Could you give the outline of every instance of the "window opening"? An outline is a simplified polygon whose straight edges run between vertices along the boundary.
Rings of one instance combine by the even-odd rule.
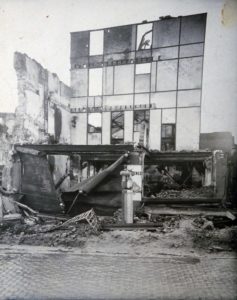
[[[142,24],[137,26],[137,50],[150,49],[151,49],[152,43],[152,23],[147,23],[149,24]]]
[[[88,116],[88,144],[91,145],[101,144],[102,125],[101,114],[102,113],[89,113]]]
[[[111,117],[112,117],[111,128],[112,126],[111,135],[111,144],[123,144],[124,142],[124,112],[112,112]]]
[[[170,151],[175,150],[175,124],[162,124],[161,131],[161,150],[164,151]]]

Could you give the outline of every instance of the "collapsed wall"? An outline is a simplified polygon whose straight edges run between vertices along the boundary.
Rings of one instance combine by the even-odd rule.
[[[49,141],[56,143],[70,143],[70,104],[71,90],[68,86],[61,82],[56,74],[52,73],[45,69],[37,62],[26,55],[15,51],[14,60],[14,67],[16,71],[18,84],[18,98],[19,103],[16,109],[16,122],[20,130],[15,133],[18,142],[40,143]]]
[[[70,106],[71,88],[61,82],[56,74],[50,72],[44,68],[36,61],[24,54],[15,51],[14,58],[14,67],[17,75],[18,105],[15,112],[16,113],[4,118],[0,116],[0,121],[3,123],[1,127],[0,138],[3,145],[0,151],[1,165],[8,165],[7,170],[4,175],[3,186],[6,182],[5,188],[8,188],[11,176],[11,145],[16,144],[24,144],[28,143],[32,144],[45,144],[70,143]],[[51,169],[56,183],[63,174],[68,171],[68,156],[56,156],[51,158]]]

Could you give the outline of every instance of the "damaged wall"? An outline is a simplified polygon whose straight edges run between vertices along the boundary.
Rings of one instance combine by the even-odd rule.
[[[21,128],[17,132],[17,137],[18,141],[37,143],[45,142],[49,140],[58,143],[70,143],[70,105],[71,89],[59,80],[58,76],[44,68],[37,62],[26,55],[18,52],[16,52],[14,58],[14,67],[16,71],[18,83],[18,94],[19,104],[16,109],[16,124]]]
[[[71,116],[70,109],[71,88],[62,83],[56,74],[50,72],[44,68],[36,61],[30,58],[25,54],[16,52],[14,58],[14,67],[17,75],[18,91],[18,105],[15,113],[14,134],[13,138],[8,142],[13,143],[33,143],[37,144],[46,143],[62,143],[66,144],[71,142],[70,129]],[[55,183],[68,171],[68,156],[55,156],[54,160],[54,165],[52,169]],[[62,186],[69,186],[69,181],[65,180]]]
[[[11,148],[9,141],[12,140],[14,131],[15,119],[15,114],[13,113],[0,113],[0,166],[4,165],[8,158],[9,152]]]

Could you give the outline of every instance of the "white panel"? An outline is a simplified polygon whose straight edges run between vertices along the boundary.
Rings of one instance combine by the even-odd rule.
[[[151,104],[155,104],[156,106],[156,108],[163,108],[176,107],[176,91],[172,92],[171,92],[153,93],[151,95]]]
[[[178,94],[178,107],[195,106],[200,106],[201,90],[187,90],[185,91],[179,91]]]
[[[135,94],[135,105],[149,105],[149,95],[148,93],[146,94]]]
[[[176,109],[163,109],[162,112],[162,124],[164,124],[175,123],[176,119]]]
[[[87,143],[87,114],[85,113],[79,113],[77,114],[73,114],[72,113],[71,118],[75,117],[76,119],[76,124],[75,128],[73,127],[71,127],[71,143],[73,144],[77,144],[82,145]]]
[[[102,115],[102,144],[110,144],[111,130],[111,112],[103,112]]]
[[[114,93],[117,94],[133,93],[134,83],[134,64],[130,64],[132,65],[115,66],[114,75]]]
[[[103,70],[103,94],[106,95],[112,95],[113,93],[113,68],[112,66],[110,67],[105,67]]]
[[[144,63],[140,64],[136,64],[136,74],[147,74],[148,72],[148,75],[151,71],[151,63]]]
[[[95,68],[93,69],[89,69],[89,96],[94,96],[103,94],[102,93],[102,68]]]
[[[160,110],[156,109],[158,110],[150,110],[150,132],[149,141],[150,149],[153,149],[160,150],[161,142],[161,110]]]
[[[199,133],[200,117],[200,108],[178,108],[177,111],[176,135],[176,149],[179,150],[198,150],[199,148],[199,137],[200,131]]]
[[[90,32],[90,45],[89,49],[90,55],[99,55],[103,54],[103,49],[104,35],[104,31],[102,30],[98,31],[94,31]]]
[[[120,106],[132,106],[133,104],[133,95],[121,95],[117,96],[104,96],[103,102],[103,106],[113,106],[111,107]]]
[[[125,121],[124,122],[124,142],[132,142],[133,140],[133,111],[125,111],[124,114]]]
[[[70,102],[71,104],[71,108],[86,108],[87,106],[87,97],[82,97],[78,98],[71,98]]]
[[[157,62],[152,62],[151,71],[151,92],[155,92],[156,90],[156,74]]]

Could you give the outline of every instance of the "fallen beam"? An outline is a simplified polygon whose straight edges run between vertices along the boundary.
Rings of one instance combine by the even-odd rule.
[[[143,197],[142,200],[143,203],[150,204],[191,204],[206,204],[213,203],[218,204],[222,202],[222,199],[216,198],[186,198],[177,198],[179,197],[173,198],[157,198],[147,197]]]
[[[156,208],[158,207],[144,207],[144,213],[148,215],[177,215],[196,216],[200,215],[207,216],[211,216],[226,217],[232,220],[236,219],[235,215],[237,215],[237,211],[224,210],[202,209],[191,208],[187,209],[178,208],[162,207]]]
[[[163,224],[148,222],[150,223],[141,224],[137,223],[139,224],[134,223],[132,224],[117,224],[103,225],[102,228],[103,231],[121,230],[154,230],[154,231],[158,228],[162,227],[163,225]]]

